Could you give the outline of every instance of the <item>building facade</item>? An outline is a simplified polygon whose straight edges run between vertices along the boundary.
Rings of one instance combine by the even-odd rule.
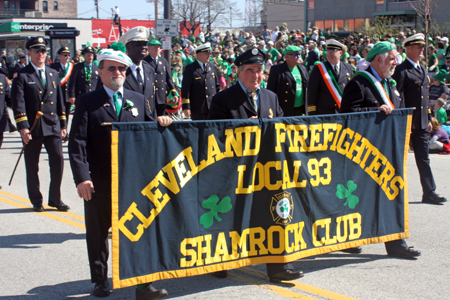
[[[34,18],[32,17],[45,18],[77,18],[77,0],[0,0],[0,18],[20,18],[27,17]]]

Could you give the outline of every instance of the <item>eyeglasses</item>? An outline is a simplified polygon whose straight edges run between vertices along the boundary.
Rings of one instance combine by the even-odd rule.
[[[67,57],[71,56],[69,55],[71,54],[65,54],[62,56]]]
[[[36,48],[32,50],[34,51],[33,52],[36,54],[42,53],[43,54],[47,52],[46,49],[42,48]]]
[[[288,54],[293,56],[296,57],[297,57],[301,54],[297,53],[291,53],[293,54]]]
[[[106,68],[109,72],[114,73],[116,70],[117,68],[119,72],[124,72],[126,71],[128,67],[124,66],[117,66],[119,67],[113,66],[109,66]]]

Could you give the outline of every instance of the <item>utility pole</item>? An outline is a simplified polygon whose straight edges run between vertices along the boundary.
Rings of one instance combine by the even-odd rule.
[[[158,18],[159,16],[159,1],[157,0],[155,0],[155,23]]]
[[[98,0],[94,0],[95,8],[96,6],[97,19],[99,19],[99,11]]]
[[[232,7],[230,7],[230,27],[232,28],[233,27],[232,24]]]
[[[210,4],[210,0],[207,1],[208,9],[208,22],[207,31],[208,33],[211,32],[211,13]]]
[[[171,17],[171,1],[169,0],[164,0],[164,19],[170,19]],[[164,53],[164,57],[167,61],[169,66],[171,66],[171,61],[170,50],[165,50]],[[172,38],[170,37],[165,37],[168,38]],[[157,0],[156,1],[157,3]]]

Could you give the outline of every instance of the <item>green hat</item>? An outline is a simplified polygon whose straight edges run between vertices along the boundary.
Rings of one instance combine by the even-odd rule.
[[[368,53],[366,59],[366,61],[370,62],[371,61],[378,55],[392,50],[396,50],[396,45],[390,42],[384,41],[382,42],[380,42],[376,43]]]
[[[287,47],[286,46],[284,53],[285,55],[290,53],[297,52],[301,52],[301,49],[297,46],[292,45]]]
[[[155,39],[152,40],[147,43],[147,46],[152,46],[157,45],[162,46],[161,42],[159,40]]]
[[[448,74],[446,70],[442,69],[433,77],[433,78],[437,80],[442,84],[444,84],[444,80],[447,75]]]

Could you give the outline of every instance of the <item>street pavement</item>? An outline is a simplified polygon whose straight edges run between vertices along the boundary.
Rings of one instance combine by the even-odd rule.
[[[267,280],[264,264],[229,271],[228,279],[218,279],[209,275],[159,281],[154,283],[155,287],[168,289],[170,299],[322,299],[364,299],[368,300],[383,299],[450,299],[450,271],[449,204],[438,206],[421,203],[422,192],[413,153],[408,153],[408,188],[410,219],[410,237],[407,244],[422,251],[422,256],[416,260],[395,259],[387,256],[383,244],[365,245],[361,254],[350,254],[336,252],[305,259],[294,262],[296,269],[303,270],[306,276],[291,283],[273,284]],[[33,213],[27,194],[23,156],[10,187],[8,183],[21,149],[20,134],[7,132],[0,153],[0,183],[3,187],[0,192],[0,299],[95,299],[91,294],[93,286],[90,281],[83,216],[83,200],[78,197],[73,180],[67,153],[67,143],[63,144],[65,164],[62,192],[63,201],[71,207],[70,212],[58,212],[49,208],[43,213]],[[431,163],[439,193],[450,198],[448,174],[450,169],[450,155],[431,154]],[[47,154],[44,148],[40,160],[40,172],[41,188],[45,201],[48,197],[49,175]],[[135,289],[131,287],[113,291],[109,299],[134,299]]]

